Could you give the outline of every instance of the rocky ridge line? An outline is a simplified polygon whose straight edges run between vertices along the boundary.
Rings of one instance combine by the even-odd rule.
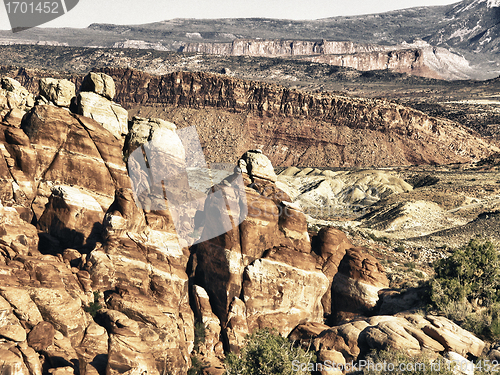
[[[379,166],[463,162],[484,157],[497,149],[474,132],[454,122],[431,117],[419,111],[381,99],[363,99],[325,93],[309,93],[288,89],[280,86],[251,81],[246,81],[215,74],[179,72],[161,76],[156,76],[128,69],[103,68],[99,70],[113,77],[117,84],[117,101],[127,108],[158,108],[154,112],[170,121],[174,119],[176,108],[189,108],[195,117],[204,110],[215,110],[244,115],[243,119],[231,119],[234,124],[220,124],[221,128],[214,130],[210,124],[198,124],[198,132],[213,155],[220,154],[222,150],[210,149],[209,139],[218,138],[214,133],[228,131],[234,134],[245,134],[246,138],[235,140],[244,148],[261,148],[276,166]],[[229,145],[219,144],[218,148],[223,150]],[[161,108],[168,108],[170,113],[162,113]],[[226,154],[225,159],[213,161],[233,160]]]

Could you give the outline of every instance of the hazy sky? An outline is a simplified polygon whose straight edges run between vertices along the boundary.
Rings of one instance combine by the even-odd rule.
[[[378,13],[392,10],[418,6],[441,5],[455,3],[455,0],[313,0],[220,0],[215,2],[206,0],[80,0],[77,6],[71,11],[55,20],[43,25],[43,27],[86,27],[92,23],[135,24],[147,23],[176,18],[217,18],[258,17],[296,19],[314,19],[338,16]],[[6,30],[10,28],[5,7],[0,5],[0,29]],[[5,0],[9,1],[24,1],[22,0]]]

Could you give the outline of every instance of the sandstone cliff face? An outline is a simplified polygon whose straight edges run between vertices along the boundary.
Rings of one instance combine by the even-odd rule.
[[[111,132],[93,120],[53,105],[36,105],[23,117],[21,129],[2,123],[5,168],[0,223],[1,309],[0,334],[8,340],[0,349],[8,367],[24,374],[40,374],[43,367],[70,375],[79,371],[110,375],[141,370],[153,374],[169,371],[175,374],[185,374],[190,364],[190,354],[194,345],[194,316],[207,326],[207,339],[200,350],[210,358],[223,358],[223,348],[237,350],[243,345],[245,335],[259,328],[279,326],[280,333],[287,336],[301,321],[322,322],[325,312],[330,313],[334,301],[322,298],[331,289],[333,273],[323,274],[321,257],[312,251],[305,216],[276,185],[277,176],[269,159],[259,151],[247,151],[236,164],[242,185],[235,185],[236,175],[230,176],[212,188],[222,194],[209,194],[199,211],[207,218],[198,228],[204,241],[189,250],[182,231],[177,224],[174,210],[153,208],[148,202],[160,199],[151,179],[140,197],[131,185],[120,151],[122,144]],[[132,150],[148,142],[158,145],[149,164],[152,169],[158,162],[186,169],[185,150],[175,132],[175,125],[158,120],[135,119],[124,150]],[[232,221],[223,235],[211,235],[227,202],[231,208]],[[346,259],[353,271],[345,277],[356,281],[359,266]],[[102,306],[95,319],[86,310],[98,303]],[[200,223],[182,220],[189,233]],[[36,222],[36,227],[21,219],[20,214],[28,221]],[[195,296],[194,306],[190,302],[190,293]],[[346,257],[342,254],[336,254],[339,261]]]
[[[310,57],[305,57],[306,60],[324,63],[337,66],[350,67],[361,71],[380,70],[388,69],[397,72],[431,78],[442,79],[467,79],[471,73],[471,69],[467,60],[460,56],[452,53],[444,48],[433,47],[425,43],[421,43],[401,45],[401,48],[389,50],[383,49],[367,53],[360,52],[352,53],[345,53],[327,54]]]
[[[233,206],[247,207],[247,217],[238,225],[233,225],[226,233],[198,244],[194,249],[196,262],[195,282],[204,288],[210,297],[212,310],[222,324],[222,337],[227,347],[236,350],[241,347],[245,334],[259,328],[276,328],[282,335],[288,335],[300,321],[323,323],[323,315],[355,316],[373,309],[378,298],[378,290],[388,286],[388,281],[380,264],[360,248],[354,248],[342,232],[331,228],[320,237],[319,248],[312,252],[307,229],[305,216],[298,206],[291,203],[289,197],[274,184],[276,177],[272,171],[269,160],[259,152],[253,151],[245,154],[239,162],[245,184],[244,196],[231,196],[231,189],[226,181],[217,186],[228,199],[237,199],[238,203]],[[211,207],[221,203],[209,196],[205,204],[205,212],[212,212],[211,221],[218,222],[222,220]],[[202,230],[211,232],[208,223]]]
[[[193,43],[187,43],[179,48],[179,51],[188,53],[190,52],[240,56],[238,55],[261,56],[271,57],[286,56],[294,56],[324,54],[350,54],[364,52],[384,51],[389,49],[389,47],[372,44],[362,44],[345,41],[329,41],[325,40],[317,41],[285,40],[234,39],[234,41],[226,43],[209,43],[205,42]]]
[[[475,133],[453,122],[430,117],[416,110],[383,100],[362,99],[324,93],[311,94],[264,83],[245,81],[214,74],[178,72],[162,76],[155,76],[133,70],[104,68],[104,72],[114,77],[117,85],[117,101],[134,113],[144,110],[166,120],[175,121],[179,128],[195,122],[210,162],[236,162],[235,153],[242,153],[245,149],[258,148],[268,155],[275,166],[328,166],[332,167],[401,165],[464,162],[485,156],[498,149],[482,139]]]
[[[388,46],[373,44],[362,44],[350,42],[332,41],[270,40],[237,39],[229,43],[210,43],[206,42],[188,43],[180,47],[179,51],[221,55],[242,56],[287,57],[299,57],[306,60],[324,63],[337,66],[348,67],[363,71],[380,70],[388,69],[397,72],[411,74],[424,77],[442,79],[467,79],[472,72],[466,59],[443,48],[436,48],[422,41],[410,44],[404,44],[393,46]]]
[[[110,374],[123,373],[124,368],[156,374],[165,369],[174,374],[185,374],[190,364],[189,356],[194,340],[193,313],[189,304],[186,266],[189,255],[180,245],[170,217],[164,213],[147,213],[136,207],[122,154],[123,142],[93,119],[71,113],[68,109],[46,104],[35,106],[20,120],[13,125],[4,119],[0,125],[2,156],[2,192],[0,208],[0,267],[2,271],[0,289],[2,316],[0,323],[0,334],[10,340],[1,342],[2,364],[16,373],[41,375],[42,371],[58,368],[68,375],[76,373]],[[95,322],[87,310],[98,303],[101,307]]]

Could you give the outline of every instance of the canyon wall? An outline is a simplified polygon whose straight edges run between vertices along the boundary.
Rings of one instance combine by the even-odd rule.
[[[451,121],[431,117],[419,111],[381,99],[365,99],[327,93],[309,93],[266,83],[242,80],[218,74],[180,72],[159,76],[125,68],[103,68],[102,71],[113,77],[116,83],[116,101],[129,111],[129,116],[155,117],[176,123],[180,128],[196,125],[208,162],[237,162],[236,156],[252,148],[262,149],[276,166],[358,167],[453,163],[477,160],[498,149],[472,130]],[[32,92],[38,92],[38,72],[21,69],[11,74]],[[69,77],[79,87],[83,78],[79,76]]]
[[[345,41],[328,41],[324,40],[318,41],[296,40],[276,40],[254,39],[236,39],[231,42],[198,42],[186,43],[179,48],[179,52],[192,53],[201,53],[227,55],[239,56],[240,55],[273,57],[284,56],[294,56],[324,54],[350,54],[363,52],[363,53],[389,50],[390,47],[373,44],[362,44]]]
[[[105,68],[101,70],[115,79],[117,90],[116,100],[132,113],[150,117],[159,117],[176,123],[180,127],[196,125],[209,162],[235,162],[234,155],[250,148],[261,148],[276,166],[316,166],[327,167],[378,166],[466,162],[488,155],[496,149],[476,133],[454,122],[431,117],[417,110],[380,99],[364,99],[326,93],[309,93],[254,81],[246,81],[215,74],[179,72],[161,76],[156,76],[128,69]]]
[[[299,57],[304,60],[351,68],[363,71],[388,69],[397,72],[438,79],[468,79],[472,73],[467,60],[461,56],[455,54],[444,48],[436,48],[423,41],[416,41],[410,44],[406,43],[391,46],[355,43],[346,41],[331,41],[323,40],[319,41],[285,40],[235,39],[234,41],[225,43],[216,42],[212,43],[206,42],[186,43],[179,48],[179,52],[239,56],[288,57]]]

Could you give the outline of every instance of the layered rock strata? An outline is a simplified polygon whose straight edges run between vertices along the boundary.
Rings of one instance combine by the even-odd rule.
[[[194,339],[194,315],[189,304],[187,266],[189,251],[181,246],[168,210],[153,212],[137,207],[121,152],[123,145],[115,136],[93,119],[72,113],[64,106],[56,106],[58,85],[46,90],[52,104],[34,106],[24,117],[21,129],[4,120],[0,126],[2,186],[0,213],[0,308],[1,362],[5,369],[24,374],[40,375],[44,372],[72,375],[81,372],[97,375],[141,371],[157,374],[166,371],[176,374],[185,374],[189,368]],[[14,83],[12,87],[21,92],[21,88]]]
[[[341,232],[330,228],[320,236],[320,248],[312,253],[305,217],[299,207],[291,203],[289,196],[275,185],[276,177],[269,161],[259,150],[246,152],[238,163],[246,187],[236,195],[230,185],[231,176],[214,188],[223,191],[226,198],[239,201],[232,207],[240,207],[240,211],[232,213],[234,218],[240,215],[244,207],[247,215],[239,225],[233,225],[226,233],[198,244],[195,249],[196,263],[195,279],[208,293],[213,311],[223,324],[223,335],[229,348],[239,348],[245,334],[259,328],[274,327],[282,334],[288,335],[301,320],[321,323],[325,314],[361,314],[373,308],[378,298],[378,290],[388,286],[383,269],[374,258],[364,253],[363,249],[354,247]],[[205,204],[205,211],[221,203],[209,196]],[[213,215],[210,221],[219,222],[219,216]]]
[[[423,41],[417,41],[411,44],[391,45],[363,44],[346,41],[329,41],[273,40],[238,39],[227,43],[191,42],[180,47],[180,51],[188,53],[199,53],[236,56],[294,57],[299,57],[303,59],[337,66],[350,67],[361,71],[380,70],[388,69],[397,72],[438,79],[468,79],[471,72],[468,61],[462,56],[455,54],[444,48],[436,48]]]
[[[497,148],[472,131],[450,121],[430,117],[419,111],[380,99],[363,99],[325,93],[307,93],[269,84],[246,81],[215,74],[178,72],[162,76],[156,76],[128,69],[103,68],[103,72],[115,78],[117,95],[115,99],[125,107],[155,113],[155,117],[174,122],[181,128],[196,122],[202,145],[210,156],[209,162],[237,162],[235,156],[253,148],[261,149],[270,159],[275,166],[327,166],[332,167],[410,165],[415,164],[443,164],[475,160],[493,153]]]

